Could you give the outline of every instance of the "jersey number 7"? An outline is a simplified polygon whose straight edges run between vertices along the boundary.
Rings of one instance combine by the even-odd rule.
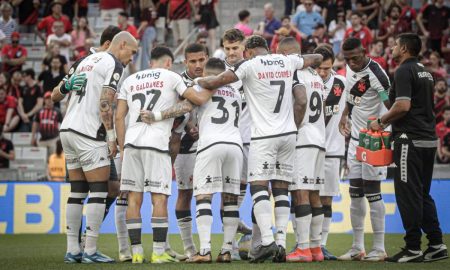
[[[146,109],[147,110],[151,111],[154,107],[161,95],[161,91],[159,90],[152,89],[146,91],[146,94],[142,93],[137,93],[132,96],[132,101],[139,100],[140,102],[140,110],[142,110],[144,108],[147,98],[150,94],[153,94],[153,96],[149,104]],[[136,121],[137,122],[142,122],[141,118],[140,114]]]

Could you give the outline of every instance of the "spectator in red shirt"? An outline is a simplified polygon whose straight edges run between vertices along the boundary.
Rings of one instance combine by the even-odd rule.
[[[356,0],[356,11],[364,13],[367,15],[367,26],[371,29],[377,29],[378,27],[378,16],[380,9],[380,5],[379,1],[375,0]]]
[[[436,119],[436,123],[440,123],[443,119],[443,108],[446,106],[450,105],[450,95],[447,95],[448,89],[447,81],[443,78],[438,78],[435,83],[434,100],[434,111]]]
[[[377,36],[377,39],[383,41],[384,45],[387,45],[387,40],[389,36],[396,36],[401,33],[403,33],[407,31],[408,27],[406,22],[402,20],[400,20],[400,16],[401,8],[400,6],[393,4],[395,5],[391,5],[388,11],[388,16],[385,21],[381,24],[380,29]]]
[[[19,44],[20,34],[17,32],[13,32],[11,35],[11,44],[5,45],[2,49],[2,53],[3,71],[9,72],[11,75],[15,71],[22,71],[22,66],[25,62],[27,58],[27,51],[25,47]]]
[[[437,51],[434,51],[430,53],[429,58],[429,62],[427,66],[428,71],[432,74],[435,79],[440,78],[444,78],[444,80],[447,76],[447,72],[445,68],[443,67],[440,55],[439,54]]]
[[[2,88],[0,88],[0,125],[1,125],[4,132],[10,132],[14,130],[16,130],[15,129],[19,123],[19,118],[16,114],[17,105],[17,101],[14,97],[7,95],[7,93],[6,89]]]
[[[369,57],[376,62],[385,70],[387,70],[387,63],[385,59],[382,55],[384,50],[383,43],[381,40],[376,40],[378,41],[373,42],[371,48]]]
[[[392,37],[388,37],[387,41],[387,45],[385,49],[384,56],[386,60],[388,68],[387,71],[388,75],[391,80],[393,80],[394,76],[394,74],[398,66],[396,62],[396,61],[393,60],[393,56],[392,49],[394,47],[395,43],[395,37],[391,36]]]
[[[23,72],[23,78],[25,85],[21,87],[21,95],[19,99],[18,106],[18,112],[22,120],[22,122],[19,128],[19,131],[24,132],[31,132],[32,123],[31,122],[35,114],[42,108],[43,104],[42,91],[40,87],[35,79],[35,73],[33,69],[28,69]]]
[[[350,28],[346,31],[344,39],[346,39],[350,37],[354,37],[360,39],[363,46],[366,50],[366,52],[369,52],[369,46],[372,42],[372,35],[370,29],[363,25],[362,22],[362,14],[358,12],[353,12],[351,17],[351,21],[352,27]]]
[[[52,11],[51,15],[47,16],[42,19],[37,26],[38,34],[41,40],[45,43],[46,37],[51,34],[53,33],[53,31],[52,27],[55,21],[62,21],[64,25],[64,33],[68,33],[73,30],[72,29],[72,25],[69,18],[65,15],[62,12],[62,4],[58,2],[53,2],[51,5],[51,11]],[[46,36],[43,36],[41,31],[42,31],[45,30],[46,32]]]
[[[176,45],[180,44],[187,36],[189,32],[189,28],[190,20],[192,12],[193,2],[192,0],[169,0],[169,6],[168,4],[169,14],[169,18],[168,23],[171,22],[174,38]]]
[[[3,137],[3,128],[0,124],[0,168],[9,168],[9,164],[10,160],[14,160],[15,158],[14,147],[11,141]]]
[[[7,95],[16,98],[17,100],[20,95],[20,92],[18,87],[16,88],[11,85],[11,82],[9,73],[5,72],[1,72],[0,75],[0,88],[4,88],[7,92]]]
[[[138,31],[137,33],[137,28],[133,25],[128,23],[129,16],[128,13],[124,12],[120,12],[118,18],[118,26],[121,30],[129,32],[131,35],[137,39],[139,38]]]
[[[118,17],[120,12],[122,12],[126,10],[126,1],[122,0],[100,0],[99,2],[100,12],[102,20],[111,22],[114,18]]]
[[[427,6],[418,16],[418,24],[424,36],[428,38],[430,48],[434,51],[440,52],[441,46],[441,38],[442,40],[444,30],[448,28],[449,24],[448,22],[450,18],[450,7],[444,5],[444,0],[436,0],[436,2]]]
[[[76,2],[74,8],[74,15],[77,20],[82,17],[87,17],[88,9],[88,0],[76,0]]]
[[[281,19],[282,26],[277,30],[275,30],[275,34],[270,45],[270,48],[272,52],[276,52],[277,47],[280,41],[285,37],[286,37],[290,36],[295,38],[300,45],[302,44],[302,38],[299,32],[296,28],[291,26],[291,20],[289,16],[286,16]]]
[[[412,23],[413,21],[417,21],[417,14],[415,9],[410,6],[407,0],[396,0],[395,3],[401,8],[400,19],[402,21],[406,24],[406,28],[405,32],[411,32],[412,30]]]
[[[39,14],[40,0],[23,0],[21,1],[12,1],[12,4],[19,10],[18,17],[19,28],[19,32],[24,33],[32,33],[38,20]]]
[[[445,155],[443,149],[444,144],[444,140],[446,136],[449,136],[450,132],[450,105],[446,105],[442,110],[443,114],[442,115],[442,121],[438,122],[437,121],[436,129],[436,133],[439,140],[438,148],[437,153],[437,159],[438,163],[446,163],[444,164],[450,163],[450,156]]]
[[[49,91],[44,94],[44,107],[35,115],[32,128],[32,139],[31,144],[34,146],[46,147],[48,156],[52,155],[56,150],[56,143],[59,137],[59,126],[62,121],[62,117],[61,113],[59,109],[55,108],[51,99],[51,92]],[[37,135],[38,131],[40,135],[40,141],[37,140]]]

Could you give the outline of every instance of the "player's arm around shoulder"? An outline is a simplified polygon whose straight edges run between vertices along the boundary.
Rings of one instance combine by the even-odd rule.
[[[303,61],[303,67],[300,69],[304,69],[310,67],[314,68],[320,66],[321,62],[322,64],[323,56],[320,54],[304,54],[306,55],[302,55]]]
[[[220,87],[237,81],[242,78],[242,75],[240,79],[239,76],[234,72],[238,72],[238,68],[236,66],[235,71],[229,70],[227,70],[217,75],[200,78],[195,79],[194,82],[201,86],[202,88],[211,89],[216,89]]]

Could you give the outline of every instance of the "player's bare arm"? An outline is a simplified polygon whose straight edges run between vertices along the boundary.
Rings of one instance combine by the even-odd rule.
[[[323,57],[322,55],[318,54],[304,54],[306,55],[302,55],[302,56],[304,60],[304,67],[302,68],[306,68],[311,66],[314,67],[318,67],[322,63]]]
[[[238,78],[233,71],[229,70],[226,70],[218,75],[205,77],[197,80],[197,82],[202,88],[211,89],[216,89],[222,86],[235,82],[239,80]]]
[[[379,119],[379,121],[371,121],[375,123],[372,124],[371,122],[370,126],[372,130],[379,130],[403,117],[407,114],[411,107],[411,100],[409,99],[400,99],[396,101],[395,102],[390,110]]]
[[[128,108],[127,101],[125,100],[117,100],[117,107],[115,117],[115,126],[119,148],[120,152],[123,153],[124,147],[125,136],[126,130],[125,119],[128,112]],[[122,154],[121,157],[123,156]]]
[[[298,85],[293,88],[294,104],[294,120],[296,124],[297,128],[299,128],[302,122],[306,112],[307,104],[307,99],[306,88],[302,85]]]
[[[65,95],[63,95],[60,91],[61,86],[64,84],[64,81],[60,81],[60,83],[56,86],[53,89],[52,93],[51,98],[54,103],[59,102],[64,99]]]
[[[116,139],[114,130],[113,125],[113,107],[112,105],[114,101],[115,93],[114,89],[103,87],[100,98],[100,114],[101,120],[106,130],[107,134],[107,139],[110,152],[110,157],[115,157],[117,150]]]
[[[349,138],[351,131],[349,124],[348,118],[350,110],[350,106],[351,106],[347,101],[341,117],[339,124],[339,130],[342,135]]]
[[[174,164],[176,157],[178,154],[180,149],[181,143],[181,133],[176,133],[178,132],[173,131],[170,138],[169,145],[169,154],[171,158],[172,165]]]

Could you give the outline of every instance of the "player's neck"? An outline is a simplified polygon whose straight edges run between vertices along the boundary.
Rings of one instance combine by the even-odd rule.
[[[194,79],[198,77],[196,76],[195,75],[190,73],[189,70],[186,70],[186,73],[189,78]]]
[[[225,58],[225,60],[228,64],[233,65],[234,65],[242,61],[243,60],[245,59],[243,58],[236,59],[236,61],[231,61],[227,58]]]
[[[399,65],[403,64],[406,61],[410,59],[412,59],[416,57],[412,56],[408,53],[409,54],[405,54],[400,57],[399,61]]]

